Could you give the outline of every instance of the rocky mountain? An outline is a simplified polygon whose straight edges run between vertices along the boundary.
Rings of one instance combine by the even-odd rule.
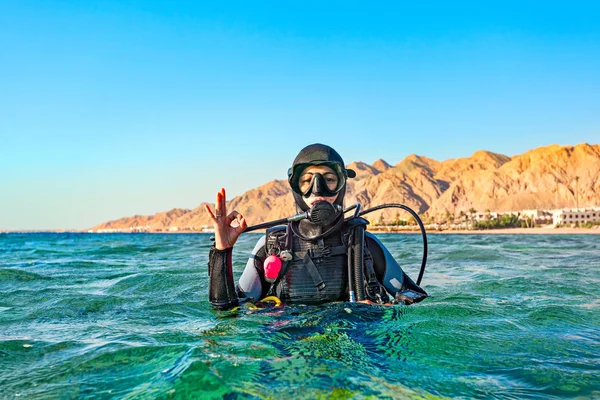
[[[380,172],[384,172],[387,170],[392,168],[392,166],[382,159],[377,159],[372,165],[373,168]]]
[[[539,148],[511,157],[487,151],[477,151],[471,157],[439,161],[413,154],[393,166],[380,159],[371,165],[358,161],[347,166],[357,171],[357,178],[349,180],[346,204],[361,203],[363,209],[386,203],[402,203],[431,219],[441,220],[473,208],[478,211],[506,211],[528,209],[553,208],[600,205],[600,146],[585,143],[574,146],[553,145]],[[250,224],[254,224],[293,215],[295,210],[287,181],[274,180],[234,198],[228,204],[228,209],[235,209],[244,215]],[[173,229],[198,230],[211,223],[203,208],[204,203],[192,210],[175,209],[150,216],[133,216],[101,224],[91,229],[129,229],[136,226],[158,231]],[[396,218],[408,218],[405,212],[392,209],[369,214],[368,219],[375,221],[383,220],[389,222]]]
[[[478,167],[488,166],[474,173],[463,173],[452,180],[447,190],[429,206],[429,215],[435,215],[473,208],[479,211],[489,209],[493,211],[570,207],[600,205],[600,145],[590,145],[585,143],[575,146],[561,146],[555,145],[539,148],[511,158],[494,157]],[[490,167],[490,162],[493,158],[496,167]]]
[[[360,161],[354,162],[346,166],[346,167],[355,171],[357,175],[355,179],[360,179],[366,177],[376,175],[384,171],[381,171],[374,166],[365,163]]]

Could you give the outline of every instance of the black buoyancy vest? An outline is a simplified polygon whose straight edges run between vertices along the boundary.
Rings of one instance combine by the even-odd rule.
[[[292,239],[292,250],[293,258],[286,267],[285,274],[280,280],[279,295],[284,302],[308,304],[318,304],[326,302],[347,300],[348,296],[347,279],[348,272],[346,248],[342,241],[342,234],[338,231],[316,242],[302,240],[294,235]]]

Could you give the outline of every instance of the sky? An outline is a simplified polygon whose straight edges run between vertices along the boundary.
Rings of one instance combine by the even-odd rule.
[[[285,179],[288,167],[301,148],[316,141],[334,146],[348,163],[359,160],[370,164],[381,157],[392,165],[413,153],[440,160],[463,157],[483,149],[512,156],[540,146],[600,142],[600,2],[430,2],[420,5],[403,2],[301,1],[220,2],[210,1],[51,1],[4,0],[0,2],[0,230],[82,229],[125,216],[151,214],[175,208],[195,208],[203,201],[214,201],[215,192],[224,186],[232,197],[274,179]]]

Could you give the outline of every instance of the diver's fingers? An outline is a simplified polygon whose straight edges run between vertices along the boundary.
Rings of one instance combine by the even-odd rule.
[[[215,222],[216,222],[216,220],[215,216],[210,208],[210,206],[206,204],[205,203],[204,209],[205,207],[205,210],[209,215],[212,221]]]
[[[215,215],[216,219],[220,221],[219,217],[226,217],[226,216],[225,193],[223,187],[218,193],[217,191],[217,196],[215,204]]]
[[[247,227],[247,223],[245,219],[239,212],[236,219],[238,223],[238,226],[234,228],[238,234],[239,234],[243,233],[246,229]]]
[[[221,205],[220,207],[221,201],[221,191],[218,191],[216,195],[215,208],[215,217],[216,217],[220,216],[221,212]]]
[[[238,219],[239,215],[240,216],[242,215],[238,212],[234,210],[235,211],[233,211],[227,215],[227,224],[232,224],[230,223],[237,219]]]
[[[221,211],[222,215],[227,215],[226,195],[225,189],[223,187],[221,190]]]

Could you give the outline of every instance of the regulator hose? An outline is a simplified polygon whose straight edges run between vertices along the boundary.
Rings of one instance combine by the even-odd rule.
[[[423,254],[421,266],[419,274],[416,283],[419,286],[425,271],[427,259],[428,249],[428,244],[426,232],[425,228],[418,214],[409,207],[405,205],[397,203],[390,203],[388,204],[384,204],[370,208],[360,212],[356,215],[352,217],[346,219],[348,220],[357,216],[361,216],[381,209],[388,208],[399,208],[404,210],[411,214],[415,219],[419,226],[422,235],[423,243]],[[357,205],[353,205],[343,210],[345,212],[357,208]]]
[[[420,271],[416,283],[419,286],[425,271],[428,251],[428,245],[426,231],[424,226],[418,214],[409,207],[405,205],[397,203],[390,203],[377,206],[359,212],[361,207],[359,203],[347,207],[343,210],[343,214],[354,209],[355,211],[353,216],[343,220],[346,221],[379,210],[387,208],[399,208],[404,210],[411,214],[419,225],[423,240],[423,256]],[[304,219],[304,214],[309,215],[305,213],[303,213],[295,216],[291,217],[263,223],[246,228],[245,232],[249,232],[255,230],[268,228],[280,224],[285,224],[302,216]],[[351,259],[349,256],[349,263]]]

